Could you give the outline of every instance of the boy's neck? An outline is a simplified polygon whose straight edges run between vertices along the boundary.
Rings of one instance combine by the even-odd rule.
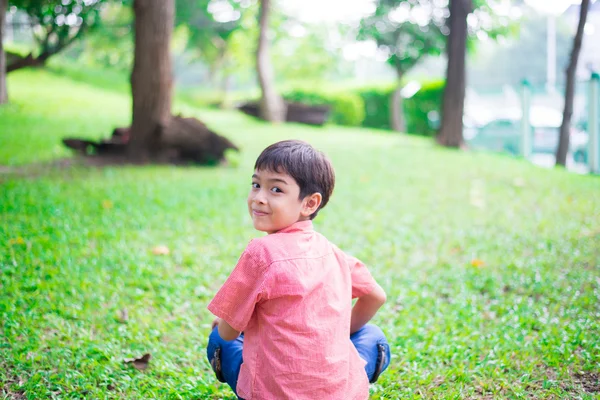
[[[274,232],[267,232],[268,235],[274,234],[285,230],[290,228],[292,226],[300,222],[303,222],[308,221],[312,222],[313,221],[309,218],[311,217],[301,217],[301,218],[297,220],[297,221],[286,227]]]

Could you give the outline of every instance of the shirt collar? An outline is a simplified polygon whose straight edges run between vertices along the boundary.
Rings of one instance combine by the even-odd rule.
[[[313,225],[312,220],[307,220],[303,221],[299,221],[277,232],[278,233],[282,233],[303,232],[308,232],[313,231]]]

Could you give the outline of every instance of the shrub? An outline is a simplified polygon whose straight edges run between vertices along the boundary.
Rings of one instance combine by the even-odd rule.
[[[372,128],[390,130],[390,98],[395,88],[394,84],[354,89],[349,89],[345,91],[338,89],[325,92],[323,89],[298,89],[287,92],[284,96],[285,100],[312,105],[327,105],[332,106],[328,122],[340,125],[353,126],[360,126]],[[404,99],[403,104],[407,133],[426,136],[435,136],[437,130],[431,124],[429,120],[434,114],[441,115],[444,80],[423,81],[418,92],[408,99]]]
[[[420,90],[411,98],[404,101],[404,108],[406,119],[407,132],[427,136],[436,136],[436,129],[430,126],[429,119],[433,113],[437,113],[437,115],[441,115],[443,95],[445,84],[444,80],[436,80],[422,83]]]
[[[333,92],[325,94],[317,90],[314,91],[302,89],[296,89],[284,94],[284,99],[293,102],[298,102],[310,105],[329,105],[331,109],[328,122],[335,124],[349,126],[361,126],[365,117],[365,106],[360,96],[350,92]]]
[[[390,98],[394,88],[393,86],[379,86],[360,89],[356,92],[362,99],[365,105],[365,118],[362,126],[380,129],[391,129],[390,120]]]
[[[428,119],[432,111],[440,114],[443,94],[444,83],[443,79],[434,81],[423,82],[418,92],[412,97],[403,101],[404,115],[406,123],[407,132],[413,134],[428,136],[435,136],[436,130],[430,126]],[[394,86],[381,86],[376,87],[360,89],[357,94],[362,98],[365,104],[365,119],[362,126],[380,129],[391,129],[390,120],[390,100],[394,90]]]

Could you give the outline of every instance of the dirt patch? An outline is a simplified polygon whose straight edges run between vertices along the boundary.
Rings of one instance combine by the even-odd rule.
[[[0,397],[13,400],[22,399],[26,399],[25,395],[21,392],[10,391],[8,388],[4,387],[5,388],[0,388]]]
[[[24,399],[26,398],[23,391],[13,390],[9,387],[15,384],[20,386],[24,383],[21,379],[17,378],[13,378],[9,377],[7,381],[0,385],[0,398],[7,399]],[[3,364],[0,364],[1,369],[7,366]]]
[[[51,171],[66,171],[75,166],[89,166],[93,167],[98,166],[102,166],[101,163],[95,163],[95,160],[92,160],[87,157],[74,157],[72,158],[66,158],[43,162],[37,162],[23,165],[13,166],[0,166],[0,183],[8,180],[12,178],[25,179],[33,179],[47,175]]]
[[[595,393],[600,393],[600,374],[592,372],[579,372],[574,375],[576,382],[580,384],[583,388],[585,392],[594,394]]]

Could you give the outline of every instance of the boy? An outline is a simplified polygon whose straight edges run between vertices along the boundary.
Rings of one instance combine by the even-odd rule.
[[[378,327],[366,324],[386,301],[385,292],[375,281],[362,262],[345,254],[324,237],[313,230],[312,220],[327,203],[333,191],[335,179],[333,167],[325,156],[305,142],[290,140],[276,143],[265,149],[257,159],[247,202],[254,228],[269,235],[251,241],[241,256],[234,270],[207,307],[216,317],[207,350],[208,358],[219,380],[228,383],[238,397],[248,400],[253,399],[368,399],[369,386],[390,363],[390,351],[386,338]],[[351,298],[359,298],[353,307]]]

